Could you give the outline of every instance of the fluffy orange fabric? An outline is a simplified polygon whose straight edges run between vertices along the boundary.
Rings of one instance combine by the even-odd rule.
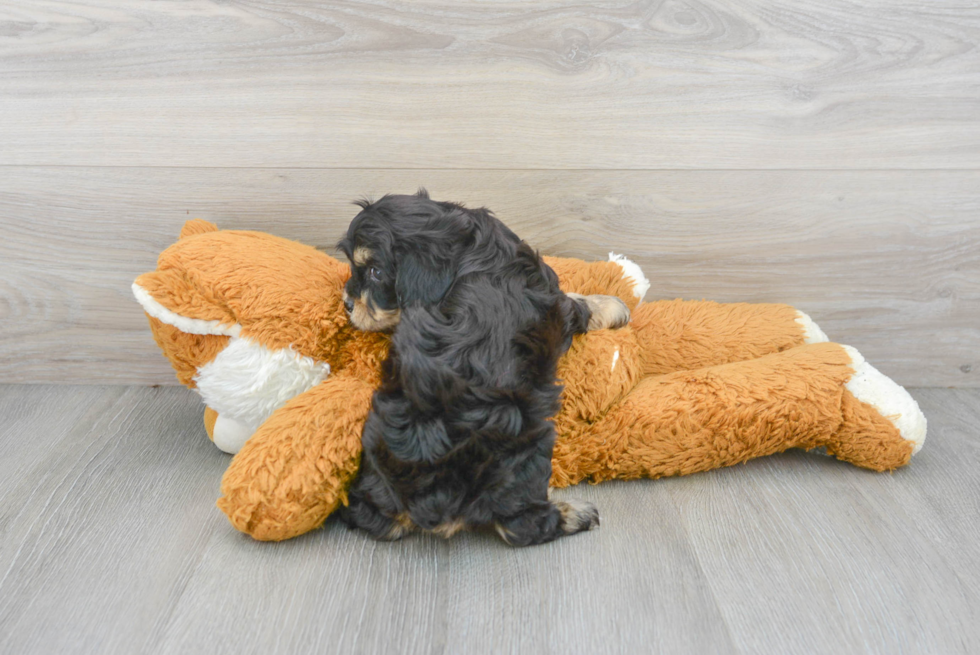
[[[209,407],[205,407],[204,416],[204,424],[206,433],[213,441],[213,433],[215,425],[217,421],[218,415],[216,411]]]
[[[214,359],[228,344],[229,336],[191,334],[151,316],[148,316],[150,327],[155,341],[174,368],[178,379],[181,383],[191,388],[195,387],[194,377],[200,367]]]
[[[558,434],[553,463],[553,485],[564,486],[577,482],[687,474],[737,463],[790,448],[823,448],[843,460],[873,470],[888,470],[908,463],[914,447],[877,409],[855,398],[845,386],[854,372],[849,354],[837,343],[804,344],[804,333],[792,306],[661,301],[637,306],[634,285],[617,263],[548,258],[567,292],[616,294],[633,309],[631,325],[619,330],[601,330],[577,337],[558,368],[565,387],[562,411],[554,418]],[[331,372],[323,381],[287,400],[259,426],[227,468],[218,505],[236,528],[261,540],[283,540],[317,528],[342,501],[359,462],[361,430],[388,346],[384,335],[355,332],[347,323],[340,296],[349,267],[307,246],[261,233],[222,231],[202,220],[187,223],[179,241],[160,256],[158,269],[137,279],[136,285],[152,296],[150,327],[183,384],[194,387],[196,372],[236,338],[330,364]],[[184,329],[224,331],[240,328],[238,335],[190,334],[169,323],[188,319],[215,322],[189,324]],[[209,434],[214,430],[216,415],[210,410],[205,421]]]
[[[238,454],[222,480],[222,494],[217,504],[236,528],[260,540],[280,540],[301,534],[318,527],[340,502],[346,502],[346,489],[356,472],[360,456],[360,434],[369,409],[375,385],[354,377],[337,376],[292,399],[264,423]]]
[[[647,375],[661,374],[681,370],[688,370],[755,358],[801,345],[803,341],[803,328],[796,320],[798,315],[794,307],[782,304],[755,304],[739,303],[723,304],[707,301],[690,301],[674,300],[645,304],[632,321],[643,354],[643,372]]]
[[[738,463],[795,447],[809,449],[823,447],[843,460],[874,470],[886,470],[907,464],[912,452],[912,443],[904,440],[895,426],[869,406],[856,400],[844,386],[853,373],[846,351],[835,343],[802,345],[786,352],[689,371],[680,371],[642,379],[623,400],[592,420],[569,420],[576,395],[566,394],[564,409],[558,419],[561,437],[557,440],[553,465],[553,482],[557,487],[575,484],[586,479],[596,482],[611,479],[684,475]]]

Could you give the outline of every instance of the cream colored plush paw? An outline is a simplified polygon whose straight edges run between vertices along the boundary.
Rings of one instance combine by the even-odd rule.
[[[220,413],[215,422],[212,435],[214,444],[222,451],[231,454],[236,454],[244,445],[254,432],[253,428],[246,424],[227,417]]]
[[[904,439],[914,443],[913,455],[920,450],[926,437],[927,421],[917,404],[908,391],[870,365],[856,349],[847,345],[843,347],[853,361],[851,365],[855,372],[846,384],[847,389],[858,399],[874,407],[883,416],[889,419],[896,427]]]
[[[801,311],[797,310],[797,315],[796,322],[800,324],[804,330],[804,343],[821,343],[830,341],[828,337],[812,319],[809,315]]]

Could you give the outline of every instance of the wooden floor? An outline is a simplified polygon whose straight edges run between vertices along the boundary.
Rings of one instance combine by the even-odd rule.
[[[332,522],[320,531],[281,544],[257,543],[234,531],[214,505],[220,476],[228,461],[203,435],[200,400],[183,388],[0,385],[0,653],[453,653],[974,653],[980,651],[980,431],[980,390],[913,389],[931,424],[926,446],[909,467],[890,475],[869,473],[818,455],[793,452],[687,478],[583,486],[560,492],[596,502],[603,518],[600,530],[530,549],[512,550],[490,535],[464,534],[450,541],[417,536],[395,544],[377,543]]]

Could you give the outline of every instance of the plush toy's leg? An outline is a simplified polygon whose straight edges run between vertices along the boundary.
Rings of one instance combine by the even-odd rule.
[[[647,303],[634,310],[631,321],[640,348],[644,375],[657,375],[753,359],[808,343],[826,342],[827,338],[810,317],[788,305],[776,304],[723,303],[675,300]]]
[[[346,490],[357,470],[361,449],[361,431],[370,407],[374,387],[359,379],[338,375],[295,397],[266,420],[233,459],[222,480],[222,495],[217,506],[227,514],[233,526],[259,540],[276,541],[291,538],[319,527],[340,502],[346,502]]]
[[[842,460],[873,470],[888,470],[905,465],[924,440],[925,420],[912,398],[901,387],[868,366],[856,351],[830,342],[803,346],[752,360],[646,378],[603,417],[583,430],[559,436],[555,447],[552,484],[562,487],[586,479],[597,481],[614,478],[657,477],[688,474],[734,464],[794,447],[808,449],[822,447]]]

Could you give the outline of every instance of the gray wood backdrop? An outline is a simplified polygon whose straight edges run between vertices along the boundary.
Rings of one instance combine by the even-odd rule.
[[[566,2],[362,1],[125,2],[32,0],[0,6],[0,382],[176,383],[128,290],[133,277],[149,269],[188,217],[205,217],[227,228],[261,229],[329,248],[353,214],[352,199],[427,186],[435,197],[488,206],[544,253],[594,258],[613,250],[634,256],[654,282],[648,297],[789,302],[810,313],[834,339],[857,346],[876,365],[904,385],[980,387],[980,5],[960,0],[776,1],[691,0]]]

